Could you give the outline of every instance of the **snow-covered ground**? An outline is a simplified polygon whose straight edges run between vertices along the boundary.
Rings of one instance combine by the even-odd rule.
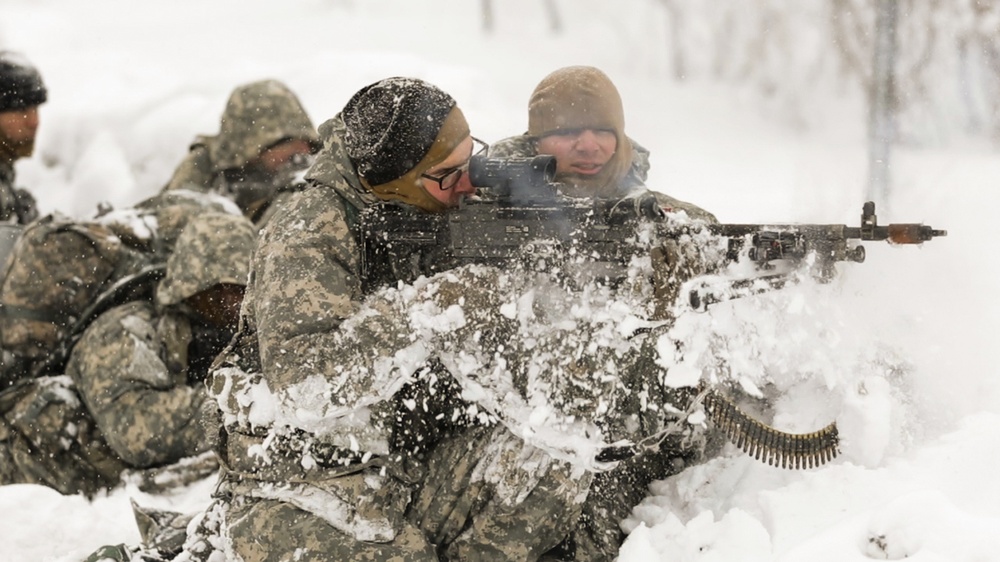
[[[807,128],[789,129],[759,97],[730,86],[669,80],[662,16],[655,2],[578,0],[560,3],[564,33],[551,36],[542,3],[528,0],[495,1],[495,33],[482,33],[477,1],[332,0],[178,0],[136,3],[125,0],[0,0],[0,47],[23,51],[39,66],[49,87],[36,157],[18,164],[19,183],[34,190],[44,208],[87,217],[101,200],[125,207],[157,191],[197,133],[215,133],[226,96],[235,85],[267,77],[280,78],[297,92],[317,124],[334,114],[357,88],[389,75],[416,75],[439,85],[457,97],[478,137],[491,141],[524,131],[528,93],[545,74],[567,64],[600,66],[616,81],[626,102],[627,131],[653,152],[650,186],[710,209],[724,222],[816,222],[857,224],[863,202],[866,167],[864,108],[855,101],[812,95],[809,106],[817,108]],[[786,431],[811,431],[837,419],[843,437],[841,458],[822,468],[796,472],[763,466],[736,451],[657,484],[626,525],[633,531],[621,551],[621,561],[807,560],[836,562],[871,559],[972,561],[1000,559],[1000,480],[993,474],[1000,461],[1000,369],[995,364],[1000,321],[993,215],[1000,206],[1000,156],[985,139],[957,139],[946,145],[899,149],[894,154],[892,198],[880,204],[880,222],[926,222],[950,235],[918,248],[868,244],[868,262],[843,266],[831,285],[807,285],[682,316],[674,332],[697,351],[684,360],[700,366],[722,358],[746,386],[768,381],[783,391],[773,423]],[[138,541],[128,500],[185,510],[203,504],[210,490],[204,484],[175,497],[148,498],[126,487],[91,502],[33,486],[0,487],[0,560],[72,562],[102,544]]]

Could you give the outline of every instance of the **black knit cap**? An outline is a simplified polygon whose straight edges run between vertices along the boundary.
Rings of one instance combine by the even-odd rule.
[[[355,165],[359,174],[371,185],[380,185],[399,178],[414,168],[428,152],[437,137],[443,123],[456,102],[452,97],[438,88],[422,80],[413,78],[394,77],[379,81],[360,90],[349,101],[341,112],[346,128],[344,143],[349,157]]]
[[[0,112],[36,106],[44,103],[47,99],[47,91],[37,69],[21,54],[9,51],[0,51]]]

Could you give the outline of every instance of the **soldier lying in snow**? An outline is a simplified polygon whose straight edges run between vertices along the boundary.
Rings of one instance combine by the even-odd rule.
[[[203,384],[211,362],[234,333],[256,231],[243,216],[207,212],[189,221],[178,239],[153,299],[126,303],[106,311],[89,326],[73,350],[64,375],[21,380],[0,395],[0,483],[36,483],[50,486],[63,493],[92,494],[117,485],[124,470],[157,467],[209,450],[215,430],[200,423],[207,395]]]

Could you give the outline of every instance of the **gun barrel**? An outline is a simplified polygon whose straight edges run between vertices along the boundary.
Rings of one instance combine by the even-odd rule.
[[[786,224],[782,225],[752,224],[721,224],[708,226],[713,233],[728,237],[738,237],[753,234],[770,233],[774,235],[799,236],[813,240],[845,240],[876,241],[885,240],[893,244],[919,244],[940,237],[947,236],[947,231],[916,223],[903,223],[884,226],[876,226],[869,229],[832,224]]]
[[[885,227],[885,232],[883,238],[892,244],[918,244],[931,240],[935,237],[947,236],[947,230],[938,230],[926,225],[909,223],[911,224],[891,224]]]

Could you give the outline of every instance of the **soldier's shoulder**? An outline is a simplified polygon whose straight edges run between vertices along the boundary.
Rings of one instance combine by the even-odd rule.
[[[164,187],[162,191],[169,191],[181,189],[188,189],[198,191],[205,191],[210,189],[212,179],[216,171],[208,145],[210,138],[199,136],[190,146],[188,152],[174,170],[171,178]]]
[[[154,305],[150,302],[142,300],[127,303],[114,307],[99,315],[86,329],[84,333],[84,339],[90,340],[96,337],[106,341],[112,334],[127,332],[145,336],[150,329],[156,316]]]
[[[298,192],[293,193],[282,202],[278,213],[284,216],[284,220],[301,222],[305,221],[328,220],[332,216],[343,216],[346,203],[336,190],[329,186],[314,184]]]
[[[292,242],[296,241],[304,242],[308,239],[346,232],[349,228],[349,215],[347,203],[335,190],[323,185],[313,185],[301,191],[294,193],[279,205],[261,233],[261,246],[277,241]]]
[[[123,361],[134,353],[137,348],[149,346],[155,339],[156,330],[153,305],[147,302],[137,301],[115,307],[102,314],[85,329],[80,339],[73,348],[68,359],[66,371],[77,382],[91,380],[93,376],[103,377],[102,370],[107,361]]]
[[[630,137],[628,139],[632,147],[632,163],[629,174],[635,178],[640,185],[647,181],[650,168],[650,151]]]
[[[652,191],[661,207],[669,212],[683,211],[691,218],[714,224],[719,222],[714,214],[694,204],[681,200],[660,192]]]
[[[496,141],[490,145],[488,153],[491,158],[531,157],[537,155],[537,150],[534,138],[527,135],[518,135]]]

